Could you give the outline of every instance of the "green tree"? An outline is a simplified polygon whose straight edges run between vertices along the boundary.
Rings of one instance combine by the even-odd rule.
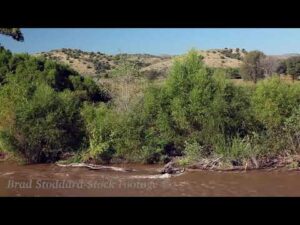
[[[12,54],[8,51],[4,49],[0,49],[0,70],[4,77],[0,89],[0,146],[1,150],[10,151],[20,156],[30,163],[53,161],[58,159],[60,153],[67,151],[77,151],[85,142],[86,132],[83,119],[80,112],[83,102],[95,102],[108,101],[106,92],[91,79],[80,76],[78,73],[65,66],[43,58],[35,57],[25,54]]]
[[[281,81],[279,77],[274,76],[259,82],[256,87],[255,91],[252,96],[252,107],[255,114],[259,121],[263,122],[268,128],[272,127],[277,128],[283,124],[284,119],[289,117],[293,111],[299,104],[300,99],[299,86],[289,84]]]
[[[287,74],[291,75],[293,80],[293,81],[298,77],[300,76],[300,57],[296,56],[294,57],[292,57],[286,60],[286,62]]]
[[[153,87],[146,91],[143,99],[130,114],[126,124],[122,133],[123,138],[116,143],[119,145],[118,152],[134,151],[139,155],[145,155],[148,162],[155,162],[175,154],[184,154],[186,141],[193,143],[196,142],[203,147],[203,153],[210,154],[218,139],[228,144],[233,137],[246,135],[247,131],[247,125],[248,109],[250,104],[248,95],[243,88],[234,86],[230,81],[225,79],[224,71],[210,69],[206,67],[202,61],[202,57],[195,51],[190,51],[187,55],[176,60],[169,74],[165,84],[161,87]]]
[[[258,79],[263,78],[264,74],[264,70],[262,64],[262,59],[264,59],[266,57],[264,53],[259,51],[250,51],[252,52],[248,52],[244,58],[244,63],[241,68],[241,74],[244,80],[250,80],[256,83]]]
[[[6,35],[12,37],[14,40],[19,41],[24,41],[24,38],[22,33],[20,29],[18,28],[0,28],[0,34]]]
[[[3,84],[7,73],[8,73],[10,69],[9,68],[9,63],[12,57],[12,53],[4,48],[5,47],[0,46],[0,85]]]
[[[276,73],[281,74],[286,74],[287,70],[287,68],[286,61],[280,61],[276,69]]]

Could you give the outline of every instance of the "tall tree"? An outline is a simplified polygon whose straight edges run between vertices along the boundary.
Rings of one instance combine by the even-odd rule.
[[[264,71],[264,75],[267,76],[271,76],[274,72],[275,74],[279,65],[279,60],[274,57],[270,56],[267,56],[261,60],[261,64]]]
[[[286,60],[285,62],[285,60],[281,61],[280,61],[276,69],[276,73],[281,74],[286,74],[287,70]]]
[[[0,28],[0,34],[6,35],[12,37],[14,40],[19,41],[24,41],[24,38],[22,33],[20,29],[18,28]]]
[[[293,81],[298,77],[300,76],[300,58],[299,56],[295,56],[295,57],[288,58],[286,61],[287,73],[288,74],[292,76]]]
[[[244,63],[241,68],[241,74],[243,78],[243,79],[252,81],[256,84],[257,80],[264,77],[264,72],[262,60],[266,57],[264,53],[259,51],[251,51],[246,54],[244,58]]]

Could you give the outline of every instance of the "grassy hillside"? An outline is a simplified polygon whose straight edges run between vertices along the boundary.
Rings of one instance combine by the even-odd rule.
[[[73,69],[84,76],[92,77],[95,81],[108,90],[113,100],[112,102],[119,111],[127,110],[130,106],[132,104],[142,97],[145,89],[154,83],[157,84],[163,84],[175,58],[181,57],[183,56],[168,56],[170,55],[159,56],[147,54],[124,54],[110,55],[99,52],[87,52],[75,49],[61,49],[48,52],[44,52],[37,54],[56,61],[57,62],[69,65]],[[206,51],[202,50],[196,51],[203,57],[203,61],[208,67],[219,68],[238,68],[242,63],[242,59],[245,53],[246,52],[238,49],[216,49]]]
[[[57,50],[53,50],[49,52],[43,52],[36,55],[42,55],[49,59],[53,59],[59,62],[67,64],[73,69],[86,76],[99,77],[103,77],[107,76],[122,63],[122,59],[128,61],[137,67],[141,74],[155,73],[159,76],[163,76],[170,67],[171,67],[174,56],[158,56],[146,54],[125,54],[109,55],[99,52],[87,52],[75,49],[61,49]],[[237,68],[242,64],[241,60],[246,52],[238,49],[217,49],[215,50],[208,50],[206,51],[202,50],[198,51],[204,58],[204,63],[210,67],[233,68]]]

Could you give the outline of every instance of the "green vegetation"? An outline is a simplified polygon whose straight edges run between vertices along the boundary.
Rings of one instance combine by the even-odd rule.
[[[264,77],[264,70],[262,64],[262,60],[266,57],[263,52],[257,51],[251,51],[245,55],[243,67],[242,65],[241,69],[241,73],[244,80],[250,80],[254,82],[255,83],[260,79]]]
[[[279,61],[275,70],[276,73],[280,74],[289,75],[291,76],[293,81],[298,80],[300,75],[300,57],[298,56],[293,56],[295,57],[290,57],[284,60]]]
[[[292,76],[293,81],[299,77],[300,75],[300,57],[295,56],[295,57],[288,58],[285,62],[286,68],[286,73]]]
[[[300,84],[285,82],[275,75],[263,80],[259,80],[263,73],[259,63],[264,56],[260,51],[246,54],[244,70],[219,68],[213,69],[204,65],[202,57],[194,50],[183,56],[175,59],[172,68],[163,83],[149,82],[138,98],[131,99],[138,92],[129,94],[127,89],[122,93],[129,98],[121,106],[115,103],[115,96],[110,96],[92,80],[83,77],[67,67],[42,58],[38,58],[27,55],[14,55],[1,47],[0,54],[0,150],[10,151],[31,163],[59,160],[62,154],[69,152],[75,153],[73,160],[103,163],[122,161],[153,163],[165,163],[179,156],[181,165],[188,165],[206,159],[218,159],[224,164],[243,166],[251,160],[289,154],[298,154],[300,145]],[[140,75],[139,66],[119,55],[119,65],[113,71],[111,79],[127,79],[129,83],[122,83],[126,88]],[[251,86],[243,85],[235,85],[229,78],[238,78],[241,72],[245,77],[246,70],[250,79],[257,83]],[[144,74],[150,81],[157,76],[150,71],[148,75]]]
[[[234,53],[233,50],[234,49],[229,49],[225,48],[224,50],[220,50],[221,53],[227,57],[230,58],[241,60],[242,58],[241,54],[240,53],[239,48],[236,49]],[[221,58],[223,57],[224,58],[222,55]]]
[[[81,158],[85,161],[92,160],[98,163],[105,163],[110,161],[115,151],[114,145],[116,144],[115,141],[116,132],[118,128],[118,115],[104,104],[101,104],[97,106],[85,104],[81,111],[81,115],[83,116],[86,126],[87,137],[89,141],[88,148],[82,154]]]
[[[235,165],[242,165],[252,158],[260,158],[282,154],[295,153],[299,147],[299,135],[297,130],[298,106],[300,99],[299,84],[289,84],[282,81],[277,77],[272,77],[262,81],[258,82],[257,86],[237,86],[231,83],[224,75],[225,70],[208,68],[203,65],[197,53],[192,51],[186,57],[176,60],[170,73],[164,85],[150,87],[145,93],[141,101],[128,112],[122,115],[112,111],[108,112],[103,109],[98,112],[104,116],[106,123],[110,124],[105,130],[106,135],[99,146],[100,155],[108,150],[110,157],[124,158],[131,161],[143,161],[149,163],[168,162],[173,156],[182,156],[181,164],[190,164],[204,158],[219,157],[225,162],[229,162]],[[114,121],[110,118],[119,118]]]
[[[276,73],[281,74],[286,74],[287,70],[287,67],[285,61],[280,61],[276,69]]]
[[[33,57],[25,54],[14,55],[1,47],[0,52],[0,68],[2,81],[0,88],[0,143],[1,149],[20,156],[30,163],[53,161],[57,159],[61,153],[68,151],[76,151],[85,144],[85,131],[83,128],[83,120],[80,115],[80,109],[83,102],[93,102],[106,101],[110,98],[104,91],[91,80],[82,77],[78,74],[67,67],[45,59]]]
[[[232,79],[240,79],[241,77],[241,73],[239,68],[225,68],[224,71],[226,77]]]
[[[117,76],[134,77],[138,77],[140,74],[140,70],[139,72],[140,67],[138,63],[139,62],[132,61],[128,59],[127,55],[117,55],[117,62],[118,66],[110,71],[110,75],[112,76],[119,77]]]

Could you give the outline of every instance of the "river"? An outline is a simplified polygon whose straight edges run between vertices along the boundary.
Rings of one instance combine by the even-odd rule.
[[[162,167],[155,165],[123,165],[123,167],[136,169],[132,172],[121,172],[97,170],[90,170],[86,168],[76,168],[62,167],[52,164],[24,165],[18,165],[10,162],[0,162],[0,196],[300,196],[300,171],[294,171],[280,170],[266,171],[262,170],[256,171],[223,172],[201,171],[189,171],[177,176],[159,175],[158,170]]]

